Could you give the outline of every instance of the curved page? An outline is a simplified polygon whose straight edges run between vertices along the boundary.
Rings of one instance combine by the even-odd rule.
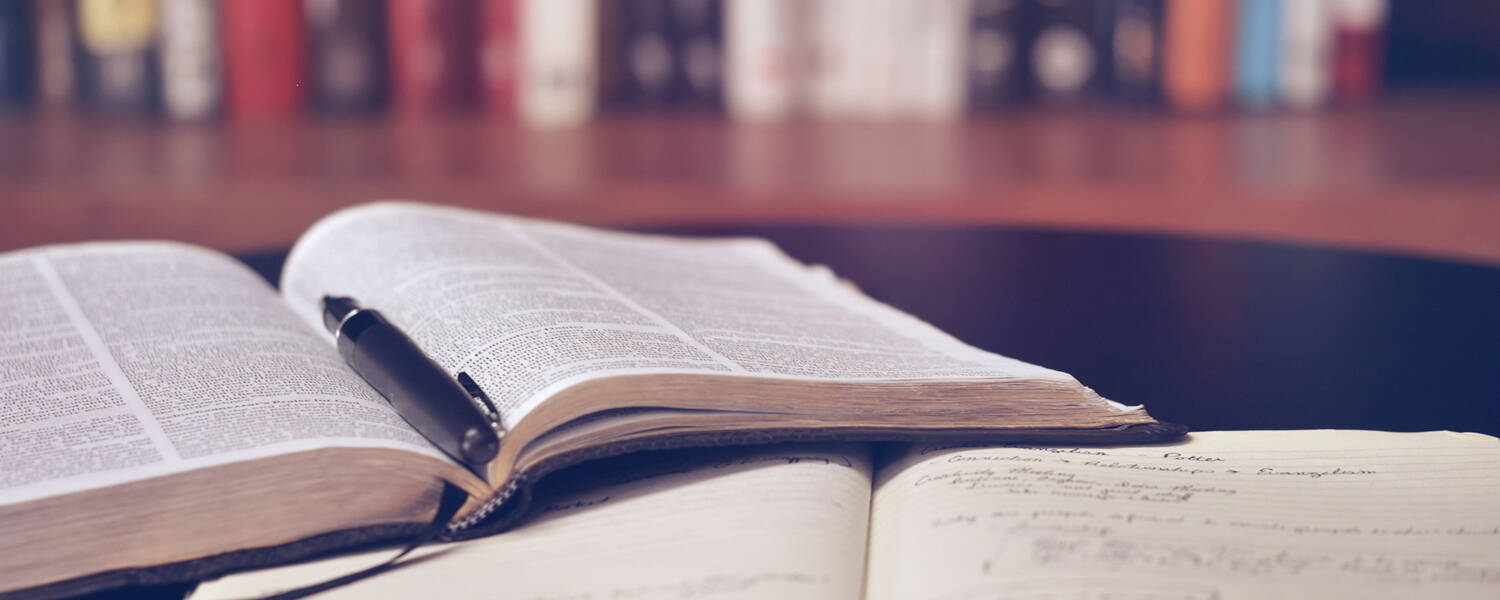
[[[320,323],[319,308],[323,295],[348,295],[386,314],[447,370],[469,372],[499,406],[509,427],[555,392],[585,380],[622,374],[699,373],[794,379],[853,380],[902,380],[1030,377],[1073,382],[1069,375],[975,349],[912,317],[863,296],[822,269],[802,266],[765,241],[749,239],[698,240],[620,233],[455,209],[385,202],[346,210],[322,220],[303,237],[288,259],[281,288],[290,305],[309,323]]]
[[[293,316],[265,282],[234,259],[203,249],[174,243],[120,242],[37,249],[0,256],[0,378],[0,506],[235,461],[331,446],[385,447],[442,457],[341,361],[324,337]]]

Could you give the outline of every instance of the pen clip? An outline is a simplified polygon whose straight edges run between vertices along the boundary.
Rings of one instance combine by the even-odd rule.
[[[500,412],[480,386],[465,372],[459,372],[456,377],[457,381],[468,394],[475,405],[490,421],[497,434],[503,437],[505,431]]]

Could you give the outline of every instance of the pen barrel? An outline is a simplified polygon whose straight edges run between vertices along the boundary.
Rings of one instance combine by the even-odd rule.
[[[409,337],[374,310],[361,310],[344,320],[339,329],[337,347],[344,360],[390,403],[399,415],[442,451],[477,469],[492,460],[498,451],[499,439],[485,416],[475,407],[466,390],[417,346]]]

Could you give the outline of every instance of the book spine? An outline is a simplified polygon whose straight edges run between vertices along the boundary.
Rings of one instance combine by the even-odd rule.
[[[416,113],[475,106],[479,99],[479,40],[481,28],[478,3],[468,0],[391,0],[389,21],[390,61],[394,103],[399,110]]]
[[[295,115],[303,108],[305,101],[305,55],[304,23],[301,0],[221,0],[219,5],[224,47],[226,95],[226,110],[232,117],[247,119],[282,118]]]
[[[1383,55],[1382,47],[1384,26],[1389,8],[1387,0],[1339,0],[1335,8],[1335,22],[1333,72],[1335,97],[1342,102],[1351,103],[1364,101],[1373,96],[1379,84]]]
[[[594,112],[598,87],[596,63],[598,4],[592,0],[520,0],[519,24],[522,67],[518,91],[518,106],[523,123],[541,127],[576,126],[586,121]]]
[[[73,102],[76,90],[75,37],[73,26],[72,2],[52,0],[35,2],[35,34],[37,38],[37,62],[39,93],[43,105],[49,107],[63,106]]]
[[[483,12],[482,20],[480,70],[486,106],[494,114],[510,118],[515,117],[518,70],[520,58],[518,45],[519,37],[516,0],[486,0],[481,8]]]
[[[859,40],[869,12],[875,12],[861,0],[815,0],[813,19],[814,27],[812,36],[815,71],[811,81],[812,109],[818,117],[838,119],[855,113],[865,91],[861,86],[860,64],[869,58],[858,51]]]
[[[1239,4],[1235,62],[1235,92],[1237,101],[1242,105],[1254,107],[1263,107],[1275,102],[1278,92],[1278,82],[1282,0],[1240,0]]]
[[[680,101],[684,104],[701,107],[716,107],[721,105],[724,74],[723,29],[723,8],[720,0],[675,0],[670,4],[672,37],[675,42],[674,53],[680,92]]]
[[[1022,41],[1026,30],[1022,0],[973,0],[970,10],[969,36],[967,41],[966,71],[968,103],[976,107],[992,107],[1011,102],[1025,94],[1026,44]]]
[[[890,96],[884,112],[873,116],[903,119],[920,115],[924,108],[928,87],[932,83],[926,76],[926,55],[935,32],[931,11],[926,10],[942,4],[944,0],[888,0],[888,12],[883,25],[886,29],[883,39],[892,40],[892,50],[887,53],[886,93]]]
[[[681,71],[675,64],[679,57],[673,49],[676,45],[671,25],[670,3],[666,0],[618,0],[623,4],[619,37],[619,50],[615,59],[620,62],[619,69],[625,76],[615,96],[608,99],[611,104],[629,107],[656,106],[669,104],[676,98],[680,88],[679,75]]]
[[[631,85],[626,46],[628,2],[601,0],[597,8],[597,27],[595,33],[595,66],[598,104],[606,109],[627,106],[631,96],[629,89]]]
[[[898,6],[897,25],[904,26],[909,50],[896,53],[898,73],[894,91],[897,96],[897,110],[900,115],[924,119],[954,119],[962,114],[966,99],[964,50],[967,45],[968,4],[961,0],[902,0]]]
[[[1164,7],[1162,0],[1118,0],[1110,4],[1107,26],[1109,60],[1105,66],[1108,91],[1113,97],[1128,102],[1152,102],[1160,97],[1162,70]]]
[[[167,115],[173,119],[190,120],[206,118],[218,110],[223,95],[222,72],[219,57],[219,38],[216,22],[216,3],[212,0],[162,0],[160,62],[163,106]]]
[[[1045,102],[1078,102],[1101,86],[1099,65],[1105,53],[1098,43],[1098,23],[1102,20],[1095,10],[1096,3],[1085,0],[1032,0],[1031,11],[1035,25],[1034,34],[1030,40],[1030,61],[1037,97]]]
[[[851,116],[865,120],[879,120],[891,118],[898,108],[899,87],[899,50],[909,38],[899,19],[901,0],[865,0],[861,18],[855,20],[856,28],[846,31],[845,48],[855,55],[855,74]],[[872,44],[869,40],[886,40],[889,42]]]
[[[1206,111],[1221,108],[1228,97],[1230,73],[1233,6],[1232,0],[1168,0],[1165,13],[1163,86],[1166,99],[1173,108],[1188,111]]]
[[[0,109],[13,106],[23,106],[31,103],[36,88],[35,59],[34,19],[30,0],[0,0]]]
[[[306,0],[304,6],[307,24],[309,61],[308,72],[312,101],[320,111],[332,113],[363,113],[381,109],[388,97],[386,27],[386,4],[379,0]]]
[[[797,38],[799,10],[804,0],[726,0],[724,23],[724,38],[726,59],[725,80],[726,105],[733,118],[746,121],[772,121],[786,119],[797,111],[802,62],[798,50],[801,44]]]
[[[103,113],[140,115],[154,113],[156,109],[159,72],[156,58],[158,25],[157,5],[155,0],[78,0],[73,7],[74,16],[77,87],[80,99],[85,105]]]
[[[1331,4],[1326,0],[1299,0],[1286,3],[1283,7],[1279,84],[1281,100],[1287,105],[1297,108],[1310,108],[1323,104],[1328,98],[1331,88]]]

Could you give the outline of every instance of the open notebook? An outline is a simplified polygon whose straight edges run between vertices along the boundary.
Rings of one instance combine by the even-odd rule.
[[[542,517],[514,531],[480,540],[422,549],[406,566],[325,594],[327,598],[422,597],[440,590],[443,598],[832,598],[846,599],[1403,597],[1500,598],[1500,442],[1486,435],[1433,432],[1417,434],[1322,430],[1316,431],[1196,433],[1180,444],[1127,447],[971,447],[911,446],[878,458],[864,445],[780,446],[692,451],[655,460],[597,465],[561,475],[541,499]],[[191,598],[204,600],[263,594],[353,571],[390,555],[383,551],[233,576],[201,585]]]

